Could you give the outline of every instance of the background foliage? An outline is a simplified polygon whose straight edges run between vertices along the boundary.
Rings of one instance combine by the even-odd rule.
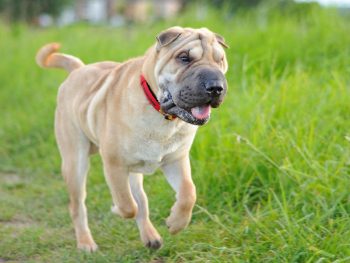
[[[19,20],[28,22],[32,22],[40,14],[44,13],[52,15],[57,16],[63,8],[69,4],[72,4],[73,0],[58,0],[60,1],[54,0],[0,0],[0,12],[2,11],[7,16],[10,21],[17,21]]]
[[[2,53],[0,67],[0,171],[0,260],[35,262],[146,262],[153,260],[168,262],[348,262],[350,258],[349,152],[350,72],[350,50],[349,17],[341,15],[335,10],[313,7],[296,12],[281,12],[267,6],[231,17],[223,10],[209,10],[204,20],[196,20],[196,7],[191,8],[176,20],[121,28],[75,26],[42,30],[20,25],[13,27],[0,25],[0,49]],[[34,56],[40,46],[53,40],[63,43],[63,52],[76,55],[88,63],[104,60],[122,61],[141,54],[154,42],[154,36],[163,29],[176,24],[195,27],[206,26],[224,36],[231,47],[227,52],[230,68],[228,73],[229,93],[223,106],[214,112],[209,124],[199,129],[191,154],[194,180],[197,186],[198,200],[190,227],[177,236],[169,236],[164,222],[175,196],[160,173],[146,178],[145,187],[150,199],[151,217],[164,239],[165,246],[157,252],[150,252],[141,245],[135,222],[120,219],[109,212],[111,199],[103,176],[99,156],[93,157],[88,184],[88,201],[90,227],[100,250],[96,254],[89,255],[76,251],[74,234],[67,207],[68,199],[63,180],[59,172],[60,162],[53,135],[53,120],[57,88],[66,76],[65,72],[42,70],[35,65]]]

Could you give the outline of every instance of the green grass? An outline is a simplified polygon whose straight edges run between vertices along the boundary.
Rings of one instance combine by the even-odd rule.
[[[320,10],[316,8],[303,13],[257,11],[230,17],[221,12],[210,11],[204,20],[195,19],[194,12],[187,12],[174,21],[118,28],[78,26],[43,30],[30,28],[19,25],[11,27],[0,25],[0,221],[0,261],[39,262],[264,262],[350,262],[350,120],[350,19],[340,15],[334,10]],[[110,213],[111,198],[105,183],[99,156],[93,157],[88,183],[88,197],[87,202],[91,230],[100,248],[98,252],[90,255],[77,251],[72,225],[67,209],[68,197],[59,169],[60,161],[53,134],[53,121],[57,88],[66,76],[63,71],[43,70],[35,66],[34,57],[37,49],[46,42],[57,41],[62,43],[64,52],[78,56],[87,63],[104,60],[121,61],[141,54],[154,42],[157,31],[175,25],[198,27],[205,26],[223,35],[231,47],[227,52],[230,67],[228,73],[229,93],[223,106],[214,112],[209,124],[199,129],[191,154],[193,177],[197,187],[198,199],[191,226],[176,236],[169,236],[164,221],[175,197],[160,172],[145,179],[145,188],[150,200],[151,218],[165,241],[164,248],[152,253],[141,245],[135,221],[123,220]]]

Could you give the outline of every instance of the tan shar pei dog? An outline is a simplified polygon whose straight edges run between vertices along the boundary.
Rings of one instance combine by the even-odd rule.
[[[141,239],[148,248],[159,249],[163,241],[149,219],[148,200],[143,188],[143,174],[151,174],[159,167],[164,173],[167,180],[176,193],[176,201],[166,222],[171,234],[177,233],[189,224],[196,199],[196,192],[191,176],[189,153],[198,126],[206,123],[210,117],[211,108],[216,108],[223,102],[227,89],[227,83],[224,75],[228,68],[224,49],[226,45],[223,38],[205,28],[197,29],[173,27],[160,33],[157,37],[157,41],[143,56],[131,59],[123,63],[111,62],[102,62],[86,65],[78,58],[57,52],[60,46],[56,43],[46,45],[37,52],[36,61],[42,67],[62,68],[70,73],[59,89],[55,117],[55,133],[62,160],[62,174],[67,184],[70,200],[69,209],[74,225],[78,248],[87,251],[95,251],[97,247],[89,228],[85,203],[86,193],[86,179],[89,167],[89,155],[99,152],[103,161],[104,174],[110,190],[113,202],[112,211],[124,218],[135,218],[140,232]]]

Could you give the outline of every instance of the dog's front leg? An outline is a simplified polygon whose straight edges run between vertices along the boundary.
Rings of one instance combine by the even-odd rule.
[[[167,218],[166,223],[168,227],[171,234],[176,234],[187,226],[191,220],[192,212],[196,199],[196,191],[191,176],[191,171],[189,157],[187,154],[186,156],[178,160],[165,165],[162,168],[169,183],[176,193],[176,201],[171,210],[171,215]]]
[[[134,218],[137,213],[137,205],[131,193],[129,181],[129,175],[128,170],[118,158],[112,154],[105,153],[101,150],[101,154],[103,161],[104,171],[107,183],[109,187],[112,197],[114,205],[112,208],[112,212],[116,213],[121,216],[125,218]]]
[[[146,247],[153,249],[159,249],[162,244],[162,239],[150,220],[149,216],[148,201],[147,196],[143,188],[143,174],[135,173],[130,173],[129,179],[132,193],[137,203],[138,207],[138,212],[136,217],[136,221],[140,232],[141,239]]]

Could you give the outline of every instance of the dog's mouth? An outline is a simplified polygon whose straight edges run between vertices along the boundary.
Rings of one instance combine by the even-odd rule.
[[[198,106],[191,108],[191,113],[195,118],[199,120],[208,119],[210,118],[211,108],[211,106],[209,105],[204,105],[202,106]]]
[[[163,96],[161,100],[160,99],[160,104],[163,111],[168,114],[174,115],[186,122],[195,125],[203,125],[208,122],[210,118],[211,110],[211,105],[207,104],[195,106],[191,108],[182,108],[176,105],[172,98],[172,97],[170,93],[171,92],[165,91]]]

